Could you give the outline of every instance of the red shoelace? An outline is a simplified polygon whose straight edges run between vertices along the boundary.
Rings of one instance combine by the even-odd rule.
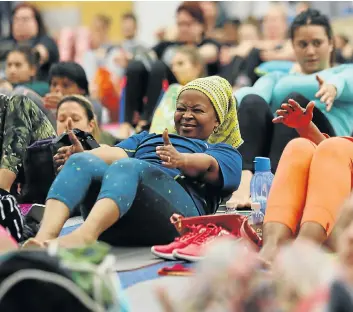
[[[189,239],[197,235],[200,229],[204,227],[203,225],[197,225],[199,226],[193,225],[187,225],[186,228],[187,228],[191,231],[189,232],[188,232],[184,235],[175,239],[175,241],[184,241]]]
[[[199,236],[193,240],[192,244],[202,245],[204,243],[211,237],[216,237],[221,231],[225,231],[222,227],[218,226],[217,226],[214,224],[210,223],[202,227],[205,228],[205,231]]]

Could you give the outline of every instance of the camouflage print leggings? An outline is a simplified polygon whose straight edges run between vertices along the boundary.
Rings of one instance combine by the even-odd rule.
[[[0,152],[1,156],[0,165],[0,169],[7,169],[13,172],[17,175],[22,165],[26,150],[29,145],[38,140],[50,137],[56,136],[55,130],[49,120],[33,101],[24,96],[19,95],[11,96],[0,95]]]

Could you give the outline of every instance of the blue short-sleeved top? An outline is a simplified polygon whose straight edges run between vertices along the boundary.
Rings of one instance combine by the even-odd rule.
[[[242,159],[240,154],[236,149],[229,145],[224,143],[211,144],[205,141],[196,139],[188,138],[177,135],[170,134],[169,137],[171,142],[178,152],[185,153],[205,153],[215,158],[219,165],[221,175],[219,176],[222,180],[219,187],[208,185],[197,180],[188,178],[182,179],[178,178],[184,174],[178,169],[172,169],[162,166],[162,162],[156,153],[156,147],[164,145],[162,135],[158,134],[150,134],[145,131],[139,134],[134,135],[115,146],[122,148],[130,157],[143,160],[155,165],[182,184],[187,190],[194,201],[196,206],[207,213],[213,213],[218,206],[220,199],[229,195],[238,188],[240,183],[242,167]]]

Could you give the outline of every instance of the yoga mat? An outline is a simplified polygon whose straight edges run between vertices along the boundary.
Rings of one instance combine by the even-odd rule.
[[[128,288],[138,283],[156,279],[162,278],[162,276],[158,275],[158,270],[166,266],[170,267],[175,265],[181,262],[185,267],[192,268],[196,265],[193,263],[186,263],[182,261],[165,261],[149,266],[136,270],[120,272],[116,273],[118,275],[123,289]]]
[[[158,263],[163,262],[164,260],[156,257],[152,254],[149,247],[114,247],[113,254],[116,255],[117,262],[116,263],[115,270],[119,272],[135,270],[139,269]]]
[[[176,300],[180,299],[183,293],[190,283],[192,277],[162,277],[158,279],[152,280],[147,281],[139,283],[125,290],[125,294],[126,298],[129,303],[132,312],[143,312],[147,311],[160,312],[165,312],[161,307],[155,293],[155,289],[158,287],[162,287],[168,291],[172,300]]]
[[[115,270],[118,271],[128,271],[135,270],[161,262],[165,260],[156,257],[152,254],[149,247],[113,247],[113,253],[116,257],[117,260]],[[65,224],[60,234],[60,236],[69,234],[76,229],[81,225],[83,221],[81,217],[75,217],[69,219]]]
[[[80,216],[76,216],[71,218],[66,221],[63,228],[79,225],[83,223],[83,218]]]
[[[67,226],[62,229],[59,235],[60,236],[66,235],[72,232],[76,229],[82,224],[80,223],[81,224],[76,224],[71,226]]]

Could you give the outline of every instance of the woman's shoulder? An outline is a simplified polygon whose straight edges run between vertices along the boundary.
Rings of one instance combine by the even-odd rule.
[[[42,40],[45,41],[50,41],[51,43],[55,43],[56,45],[56,42],[53,37],[50,36],[46,34],[42,34],[44,35],[39,35],[37,38],[37,40],[42,41]]]
[[[35,45],[40,44],[44,45],[48,50],[52,51],[52,50],[56,51],[57,49],[57,44],[55,40],[50,36],[45,34],[37,37],[35,41]]]
[[[330,68],[325,70],[325,71],[333,73],[338,73],[344,71],[348,69],[349,70],[353,70],[353,64],[335,64],[337,65]]]
[[[227,143],[221,142],[220,143],[216,143],[212,144],[211,143],[207,143],[208,145],[207,151],[213,151],[223,153],[227,153],[237,155],[235,154],[240,154],[237,148],[234,147]]]
[[[48,83],[44,81],[39,81],[36,80],[29,82],[18,85],[21,86],[26,87],[34,91],[39,95],[43,97],[44,96],[50,91],[50,87]]]

